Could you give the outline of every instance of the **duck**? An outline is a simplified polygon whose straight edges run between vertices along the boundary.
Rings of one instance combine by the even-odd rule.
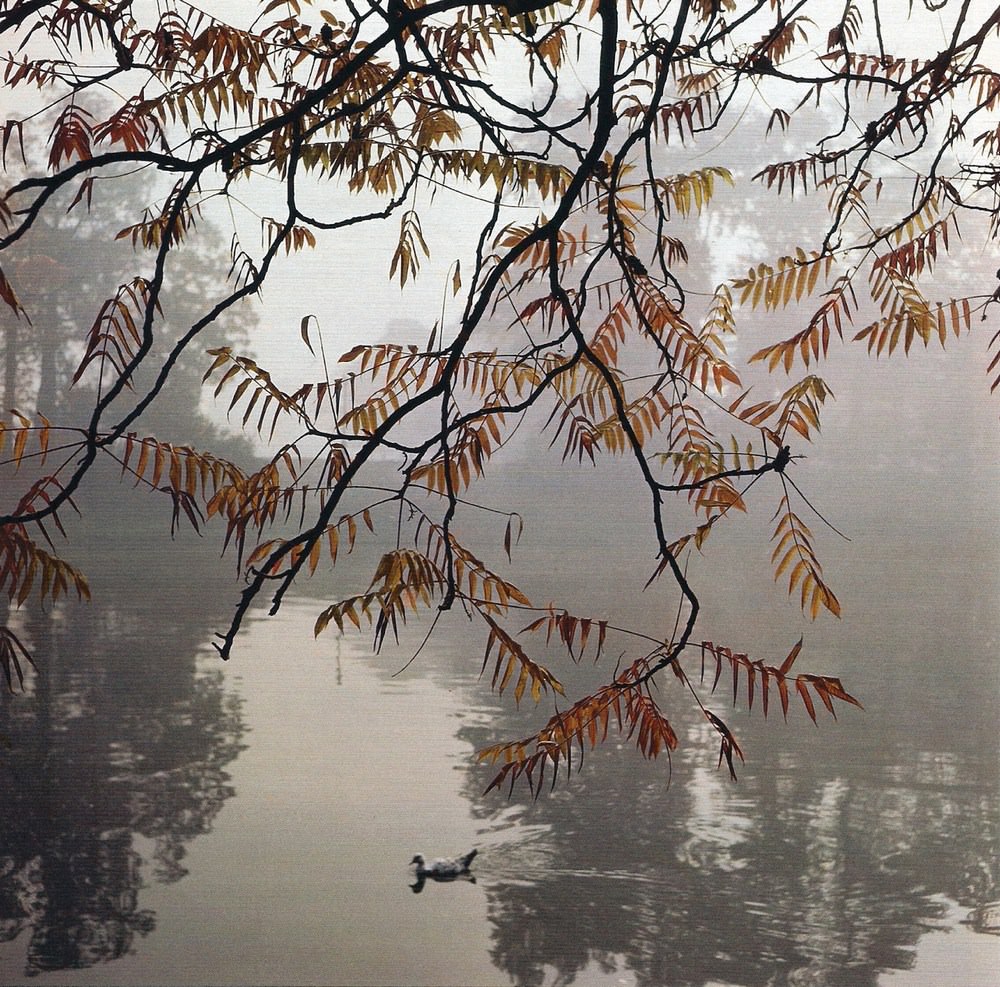
[[[470,864],[479,851],[474,848],[467,853],[456,857],[436,859],[428,865],[421,853],[416,854],[411,861],[411,866],[415,865],[416,871],[416,882],[410,886],[414,893],[419,893],[423,888],[425,881],[429,879],[438,882],[445,882],[457,880],[465,880],[475,884],[475,878],[470,871]]]
[[[993,901],[971,910],[965,919],[960,920],[961,924],[970,926],[977,932],[993,934],[1000,934],[1000,901]]]
[[[451,880],[469,873],[472,860],[476,857],[478,850],[474,848],[467,853],[453,858],[436,859],[429,866],[421,853],[416,854],[411,861],[411,865],[416,865],[416,873],[418,877],[430,878],[434,880]]]

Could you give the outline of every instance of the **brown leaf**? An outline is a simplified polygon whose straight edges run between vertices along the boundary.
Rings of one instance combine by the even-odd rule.
[[[798,641],[793,647],[783,662],[779,669],[780,675],[784,676],[788,674],[800,652],[803,644],[803,638],[800,637]]]

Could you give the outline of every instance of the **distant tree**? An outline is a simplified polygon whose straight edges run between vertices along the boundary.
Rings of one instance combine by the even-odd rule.
[[[770,483],[780,490],[773,525],[773,571],[812,619],[841,609],[817,555],[798,451],[815,436],[830,389],[815,369],[859,343],[886,357],[967,334],[997,299],[996,283],[970,268],[959,297],[936,297],[933,273],[949,252],[966,265],[1000,230],[998,9],[994,3],[871,3],[600,0],[474,4],[460,0],[256,4],[239,27],[183,2],[151,5],[65,0],[0,4],[0,31],[9,41],[3,83],[20,100],[37,93],[37,106],[2,122],[7,166],[28,148],[46,147],[49,165],[13,182],[0,204],[7,253],[54,210],[70,208],[83,225],[107,222],[104,192],[138,168],[148,181],[149,204],[122,227],[137,256],[81,336],[76,378],[96,381],[96,399],[84,427],[58,434],[58,424],[16,413],[4,435],[9,465],[40,455],[59,464],[14,496],[0,520],[0,583],[15,601],[86,591],[83,576],[40,544],[100,456],[111,456],[129,477],[169,494],[176,517],[219,516],[248,581],[217,649],[228,659],[252,601],[267,592],[274,614],[297,577],[343,562],[361,532],[383,522],[395,539],[358,593],[336,599],[317,616],[316,628],[371,625],[376,648],[416,612],[464,609],[485,631],[484,673],[495,691],[538,699],[564,690],[554,672],[531,656],[536,641],[557,642],[574,660],[607,652],[609,635],[631,640],[631,654],[598,690],[573,700],[531,735],[481,752],[498,769],[491,787],[525,781],[534,789],[616,728],[651,758],[679,743],[652,680],[670,669],[703,712],[732,774],[742,750],[691,674],[694,660],[763,706],[799,701],[814,720],[817,704],[857,703],[835,677],[793,673],[801,642],[774,664],[695,637],[701,604],[683,559]],[[378,265],[409,291],[437,242],[434,212],[449,194],[464,197],[470,229],[443,281],[461,314],[425,327],[427,342],[360,338],[331,365],[310,307],[295,313],[303,344],[322,358],[324,378],[285,389],[264,365],[229,347],[213,348],[205,377],[261,440],[292,431],[263,468],[249,474],[224,457],[139,434],[177,364],[229,310],[263,289],[279,256],[333,243]],[[519,426],[547,425],[556,449],[582,466],[621,456],[633,462],[649,500],[651,575],[671,615],[653,635],[621,629],[608,617],[537,605],[459,538],[480,479]],[[761,166],[735,197],[768,188],[790,239],[780,257],[763,257],[743,274],[705,286],[702,265],[686,266],[698,219],[738,177],[724,159],[747,151]],[[191,262],[208,216],[254,216],[264,246],[251,246],[245,222],[234,217],[231,263],[179,335],[164,346],[162,300],[171,273]],[[26,333],[33,306],[9,264],[0,278],[0,295]],[[386,454],[398,462],[395,487],[366,496],[366,476]],[[766,319],[767,345],[747,353],[737,326],[750,312]],[[370,231],[388,223],[399,229],[388,257],[371,256]],[[2,657],[9,679],[25,653],[7,629]],[[507,514],[502,554],[513,557],[522,519]],[[769,135],[787,148],[776,162],[762,147]],[[762,385],[760,370],[784,373],[792,382]],[[271,526],[293,518],[301,529],[290,537]],[[110,92],[116,99],[111,113],[94,109]]]
[[[117,235],[136,211],[142,212],[148,193],[139,174],[118,177],[98,206],[85,214],[77,210],[51,209],[40,214],[29,234],[11,248],[14,275],[31,309],[30,321],[16,318],[6,310],[3,319],[3,408],[41,414],[63,425],[87,423],[96,400],[94,374],[73,383],[86,340],[80,329],[90,327],[107,291],[117,289],[120,272],[133,264],[133,244]],[[204,352],[188,350],[179,355],[168,382],[168,391],[144,418],[144,425],[161,438],[198,445],[224,439],[220,429],[201,410]],[[164,311],[160,333],[165,339],[177,336],[176,326],[188,326],[200,313],[201,300],[212,290],[212,271],[231,262],[223,237],[206,227],[198,243],[198,261],[177,266],[165,282],[160,306]],[[212,324],[202,341],[204,345],[245,347],[257,322],[257,313],[248,305]],[[142,391],[142,376],[151,372],[149,367],[136,369],[132,388]],[[252,445],[244,439],[230,445],[230,455],[238,449],[251,455]]]

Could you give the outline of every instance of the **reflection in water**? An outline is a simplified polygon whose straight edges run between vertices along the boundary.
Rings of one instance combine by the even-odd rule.
[[[587,983],[616,981],[624,968],[639,984],[875,987],[889,972],[912,968],[923,936],[939,928],[966,935],[1000,897],[1000,779],[996,724],[997,692],[996,535],[980,523],[996,514],[995,410],[980,430],[991,453],[948,470],[932,455],[936,472],[904,488],[906,450],[896,454],[893,471],[848,462],[858,454],[849,440],[833,447],[845,465],[813,477],[813,490],[836,493],[837,516],[849,519],[853,542],[830,549],[847,616],[837,628],[806,627],[810,660],[839,675],[867,706],[814,729],[803,715],[787,726],[730,710],[726,717],[749,756],[736,785],[715,768],[710,737],[675,704],[666,704],[683,740],[671,766],[643,764],[632,750],[589,752],[583,772],[538,799],[498,806],[492,796],[482,800],[483,774],[471,774],[465,792],[499,842],[515,810],[532,835],[505,855],[531,863],[483,885],[489,898],[493,960],[515,984]],[[766,596],[769,573],[748,568],[760,548],[724,534],[705,559],[693,552],[691,566],[708,615],[726,626],[700,629],[705,638],[736,643],[761,655],[784,655],[790,645],[770,625],[781,601]],[[492,722],[466,727],[462,735],[476,749],[529,731],[505,712]],[[577,545],[555,516],[557,505],[541,524],[551,538],[536,549],[549,586],[562,576],[551,572],[554,553]],[[984,973],[965,968],[969,954],[956,956],[951,983],[991,983],[1000,960],[1000,942],[983,932],[978,939],[996,963]],[[574,571],[587,561],[574,558],[560,587],[543,591],[572,607]],[[910,450],[926,447],[931,428],[912,407]],[[631,599],[638,620],[652,605],[640,582]],[[572,668],[554,667],[571,696],[580,694]],[[629,569],[624,565],[605,581],[625,598],[624,584]],[[629,545],[626,510],[621,509],[615,539]],[[932,425],[964,436],[956,417]],[[743,583],[734,589],[731,567],[748,565]],[[886,386],[884,401],[898,401],[904,391]],[[966,446],[939,442],[940,448],[966,455]],[[719,713],[728,705],[728,695],[716,699]],[[972,917],[960,930],[955,915]],[[615,502],[609,488],[600,503]]]
[[[84,968],[123,956],[155,928],[155,914],[141,907],[140,890],[150,877],[165,884],[184,877],[185,847],[194,837],[209,830],[224,801],[233,795],[224,767],[238,755],[243,730],[238,702],[223,683],[222,672],[198,670],[193,656],[208,630],[178,601],[174,617],[162,599],[154,612],[71,607],[27,620],[26,635],[32,640],[41,668],[28,695],[2,699],[4,750],[0,765],[3,811],[0,821],[0,944],[28,935],[26,974]],[[152,845],[151,875],[136,846],[142,837]]]
[[[583,772],[534,801],[481,795],[489,774],[471,764],[471,750],[525,733],[516,712],[475,681],[482,654],[460,616],[396,679],[410,653],[368,660],[333,637],[312,640],[315,603],[286,604],[278,618],[255,625],[232,668],[195,659],[221,621],[204,611],[198,593],[157,586],[146,608],[67,607],[22,628],[41,660],[28,696],[0,699],[0,946],[27,943],[27,974],[80,969],[137,952],[134,980],[165,982],[199,935],[192,982],[484,982],[483,968],[517,985],[596,984],[884,987],[888,972],[908,970],[929,934],[1000,944],[988,931],[1000,890],[1000,777],[997,769],[995,644],[1000,637],[996,615],[975,605],[997,553],[974,531],[955,540],[954,552],[978,562],[937,576],[922,563],[939,549],[937,531],[902,517],[878,522],[883,568],[843,589],[853,613],[826,648],[867,706],[814,729],[802,714],[790,725],[730,711],[729,720],[750,756],[735,786],[715,766],[705,725],[670,705],[682,743],[671,765],[643,763],[626,743],[589,753]],[[410,892],[406,862],[417,847],[480,846],[477,880]],[[552,596],[564,592],[550,563],[559,539],[525,545]],[[143,882],[174,883],[183,876],[184,900],[156,904],[163,932],[142,896]],[[766,578],[744,588],[734,607],[738,622],[754,633],[768,602],[749,596]],[[213,854],[185,877],[185,849],[213,826]],[[950,483],[922,507],[934,515],[972,496]],[[557,667],[569,694],[602,668]],[[241,814],[218,813],[234,791],[227,770],[239,779]],[[238,762],[247,715],[254,745]],[[192,913],[168,934],[170,908]],[[234,888],[254,907],[232,915]],[[613,535],[628,551],[626,511]],[[821,627],[809,630],[812,651],[823,654]],[[758,647],[773,656],[787,641]],[[0,979],[13,980],[9,959]]]
[[[910,950],[943,909],[930,895],[942,893],[971,905],[996,891],[996,839],[988,833],[996,818],[996,802],[936,792],[926,799],[913,790],[888,796],[840,778],[821,783],[808,795],[797,785],[799,801],[773,800],[774,791],[759,790],[741,802],[742,816],[729,809],[720,828],[702,816],[703,827],[691,832],[704,798],[697,770],[683,794],[677,784],[658,806],[649,806],[640,814],[614,819],[610,797],[592,825],[624,835],[594,861],[594,874],[566,874],[556,864],[531,883],[503,884],[491,890],[496,962],[518,984],[541,984],[546,965],[556,968],[567,983],[590,962],[621,953],[642,984],[701,984],[710,981],[739,984],[875,984],[881,970],[906,968],[912,960]],[[558,847],[561,811],[568,803],[551,802],[548,807],[553,843]],[[914,810],[937,825],[924,830],[912,828]],[[948,843],[952,852],[942,858],[940,845]]]
[[[583,772],[535,801],[481,796],[485,775],[457,757],[512,731],[513,710],[472,706],[466,634],[458,633],[422,661],[418,676],[393,678],[396,656],[373,660],[345,650],[340,687],[337,643],[311,640],[312,605],[290,606],[275,620],[256,625],[258,656],[220,675],[194,660],[212,625],[188,626],[161,613],[156,644],[145,613],[68,611],[24,629],[47,660],[29,695],[6,701],[0,906],[1,942],[27,941],[27,975],[59,970],[59,982],[72,982],[69,971],[136,953],[131,981],[168,982],[199,936],[186,982],[466,983],[490,981],[483,968],[517,985],[598,984],[876,987],[888,972],[912,967],[917,942],[932,929],[971,931],[998,894],[998,789],[995,756],[976,729],[933,749],[913,743],[926,708],[900,693],[907,717],[889,727],[871,714],[817,731],[748,719],[737,725],[752,755],[736,786],[705,756],[712,744],[702,723],[677,720],[684,741],[671,766],[640,762],[628,746],[611,743],[588,758]],[[427,884],[414,896],[405,862],[418,847],[480,846],[475,883]],[[156,903],[163,929],[142,899],[144,881],[173,882],[184,875],[182,900]],[[185,877],[185,848],[212,827],[211,849]],[[239,780],[240,818],[219,811],[233,792],[227,769]],[[405,750],[436,750],[416,778]],[[254,746],[237,761],[247,714]],[[230,691],[234,673],[246,689],[245,706]],[[230,908],[234,895],[254,907]]]
[[[627,968],[641,985],[723,983],[759,987],[814,985],[875,986],[884,972],[913,965],[917,941],[926,931],[943,925],[949,902],[959,902],[964,913],[996,898],[1000,887],[996,766],[990,750],[914,751],[900,745],[882,767],[861,754],[872,741],[859,726],[855,752],[811,750],[807,756],[792,754],[788,736],[769,760],[760,737],[752,745],[756,754],[736,785],[704,759],[711,740],[693,723],[674,763],[669,788],[663,766],[637,765],[631,750],[591,757],[584,771],[562,790],[519,805],[522,820],[535,828],[526,846],[508,849],[508,857],[533,861],[527,873],[498,874],[488,888],[494,962],[519,986],[593,981],[595,967],[608,975]],[[476,746],[493,738],[487,727],[468,730],[467,737]],[[480,800],[481,817],[488,824],[498,806]]]

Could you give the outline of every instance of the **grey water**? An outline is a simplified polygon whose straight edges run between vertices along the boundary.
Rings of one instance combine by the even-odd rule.
[[[451,616],[410,664],[426,626],[407,627],[401,645],[374,656],[368,635],[311,634],[329,586],[308,584],[272,618],[256,610],[232,662],[221,664],[210,644],[237,599],[231,559],[221,567],[201,547],[183,564],[104,532],[92,603],[12,616],[40,659],[24,693],[0,699],[0,982],[7,984],[439,984],[915,987],[995,984],[1000,940],[980,918],[1000,896],[1000,775],[997,734],[998,662],[997,407],[967,399],[983,382],[956,381],[932,407],[910,402],[906,374],[882,367],[874,372],[905,415],[905,443],[857,452],[849,406],[833,414],[821,471],[803,482],[816,506],[853,539],[846,543],[812,518],[820,555],[844,605],[842,620],[805,621],[768,572],[770,501],[688,563],[706,611],[698,636],[777,662],[802,635],[801,670],[839,676],[866,709],[841,708],[835,721],[820,708],[818,727],[794,703],[787,720],[732,706],[728,684],[702,698],[731,724],[748,758],[735,784],[717,764],[717,746],[676,682],[663,681],[660,696],[682,742],[669,760],[643,761],[628,738],[613,735],[550,792],[483,793],[492,775],[474,753],[488,744],[529,734],[553,709],[494,695],[481,677],[482,639],[460,613]],[[669,629],[675,605],[667,591],[641,590],[652,566],[641,493],[630,494],[623,477],[519,464],[497,479],[527,519],[518,558],[533,601],[574,600],[582,613],[612,612],[640,626]],[[412,888],[412,854],[452,854],[477,846],[474,880]],[[541,648],[571,698],[611,674],[618,653],[577,666]]]

